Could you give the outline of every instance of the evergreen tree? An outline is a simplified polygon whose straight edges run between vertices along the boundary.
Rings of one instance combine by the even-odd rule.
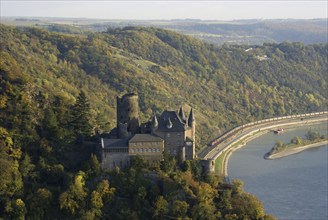
[[[76,137],[78,140],[82,140],[86,137],[90,136],[92,132],[92,127],[90,123],[90,105],[86,97],[85,92],[81,91],[78,97],[76,102],[71,111],[71,120],[70,125],[72,128]]]

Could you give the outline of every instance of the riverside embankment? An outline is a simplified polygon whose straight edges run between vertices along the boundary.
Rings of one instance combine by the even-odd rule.
[[[294,136],[305,138],[308,131],[314,131],[324,135],[327,131],[328,122],[322,122],[305,126],[286,128],[283,134],[277,135],[272,132],[266,133],[249,142],[243,147],[235,151],[229,159],[228,169],[228,174],[229,180],[238,179],[244,182],[244,190],[258,197],[264,205],[266,212],[271,213],[279,219],[326,219],[327,211],[327,194],[323,193],[327,191],[327,157],[328,149],[327,145],[323,147],[318,147],[306,150],[300,153],[283,158],[274,160],[267,160],[263,159],[263,155],[269,151],[274,146],[276,142],[289,143]]]
[[[323,146],[328,144],[328,141],[324,141],[320,142],[306,145],[304,146],[296,147],[289,149],[284,150],[280,152],[268,155],[263,158],[271,160],[273,159],[277,159],[291,155],[302,152],[303,151],[309,149]]]
[[[327,121],[327,118],[323,119],[307,120],[306,121],[290,123],[283,123],[272,126],[264,127],[261,130],[261,132],[256,132],[256,130],[244,135],[244,136],[237,140],[233,142],[228,146],[225,148],[226,154],[222,154],[224,158],[220,160],[224,162],[223,163],[222,165],[217,165],[222,168],[221,173],[218,169],[218,172],[222,174],[226,177],[228,176],[228,165],[229,159],[233,152],[239,149],[244,146],[250,141],[268,132],[272,131],[273,128],[282,127],[286,128],[284,129],[299,127],[316,124],[325,121]]]
[[[327,121],[328,112],[316,112],[318,113],[313,113],[280,117],[276,118],[268,119],[263,120],[246,124],[238,127],[224,134],[213,141],[198,155],[205,160],[211,160],[216,161],[216,168],[215,172],[222,175],[227,176],[228,160],[233,151],[234,151],[245,145],[247,142],[272,130],[279,127],[285,127],[283,128],[302,126]]]

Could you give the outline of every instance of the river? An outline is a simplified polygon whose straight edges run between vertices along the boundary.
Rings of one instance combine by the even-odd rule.
[[[274,160],[267,160],[263,159],[263,155],[273,147],[276,141],[289,142],[294,136],[304,136],[309,130],[318,131],[323,134],[327,134],[328,123],[321,123],[321,124],[286,130],[282,135],[276,135],[271,132],[251,141],[244,147],[234,152],[230,158],[228,166],[229,179],[239,179],[243,181],[245,191],[249,192],[257,196],[262,202],[266,212],[275,215],[278,219],[287,220],[328,220],[328,158],[328,149],[327,145],[322,147],[310,149],[290,156]]]

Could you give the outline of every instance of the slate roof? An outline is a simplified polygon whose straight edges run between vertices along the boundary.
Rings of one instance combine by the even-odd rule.
[[[158,131],[169,132],[182,132],[186,130],[185,125],[185,124],[181,119],[177,113],[178,112],[172,111],[164,111],[158,119]],[[167,125],[170,120],[172,124],[172,127],[170,128],[167,127]]]
[[[153,135],[147,134],[136,134],[130,139],[129,143],[140,142],[160,142],[165,141],[161,138]]]
[[[104,138],[102,139],[103,141],[103,145],[104,143],[103,147],[106,148],[127,148],[128,146],[128,139],[108,139]]]

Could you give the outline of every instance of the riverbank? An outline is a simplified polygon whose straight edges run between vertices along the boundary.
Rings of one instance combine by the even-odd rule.
[[[324,141],[322,142],[316,143],[294,148],[284,150],[280,152],[269,155],[269,153],[267,153],[264,157],[264,159],[272,160],[273,159],[277,159],[291,155],[296,154],[308,149],[312,148],[321,147],[328,144],[328,141]]]
[[[242,136],[237,139],[238,140],[233,141],[228,145],[226,147],[221,153],[219,156],[222,155],[222,158],[215,157],[214,159],[219,161],[216,161],[216,167],[220,169],[219,170],[215,170],[215,172],[222,175],[222,173],[224,178],[228,177],[228,167],[229,159],[233,152],[241,148],[246,145],[246,143],[268,132],[272,131],[272,129],[279,127],[284,127],[284,129],[294,129],[295,127],[299,127],[317,124],[327,121],[326,117],[325,119],[311,120],[307,120],[309,121],[304,120],[296,122],[290,122],[266,126],[259,129],[257,128],[246,133]],[[222,162],[219,165],[218,162]]]

